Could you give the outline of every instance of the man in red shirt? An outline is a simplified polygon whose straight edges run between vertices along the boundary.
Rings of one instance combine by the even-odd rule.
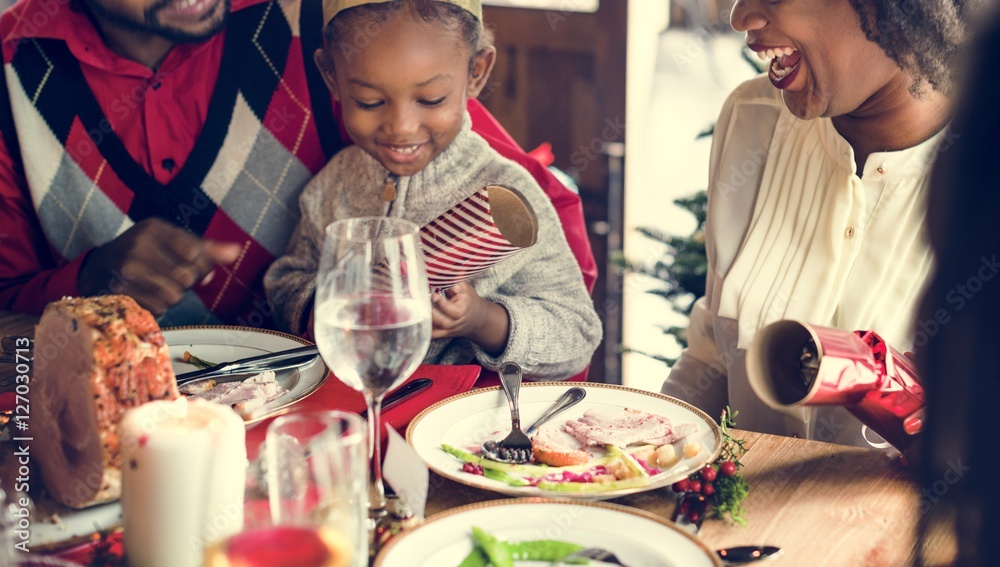
[[[264,296],[260,278],[273,259],[282,253],[298,218],[298,191],[347,141],[338,124],[337,109],[312,63],[312,54],[321,42],[321,1],[311,0],[23,0],[0,16],[4,69],[0,91],[0,308],[36,314],[59,296],[125,292],[159,317],[161,326],[220,323],[270,327],[273,309]],[[597,272],[585,233],[580,202],[537,162],[526,155],[478,102],[470,101],[473,126],[497,151],[527,167],[553,200],[590,289]]]

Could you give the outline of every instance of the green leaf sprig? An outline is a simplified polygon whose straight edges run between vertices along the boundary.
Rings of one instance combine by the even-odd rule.
[[[715,491],[710,516],[717,519],[727,519],[731,522],[743,526],[747,524],[745,502],[749,492],[749,484],[739,470],[744,466],[739,460],[747,451],[746,440],[734,437],[729,430],[735,426],[735,422],[738,412],[734,412],[727,406],[720,418],[720,428],[722,436],[722,450],[716,462],[717,467],[722,467],[723,463],[730,462],[735,465],[735,472],[730,475],[719,475],[715,480]]]

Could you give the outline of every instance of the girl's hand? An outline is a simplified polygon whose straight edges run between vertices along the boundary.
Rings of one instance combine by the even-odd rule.
[[[466,337],[488,353],[494,356],[502,352],[506,344],[509,327],[509,319],[506,311],[502,306],[482,298],[468,282],[461,282],[440,293],[434,293],[432,297],[432,339],[455,337]]]

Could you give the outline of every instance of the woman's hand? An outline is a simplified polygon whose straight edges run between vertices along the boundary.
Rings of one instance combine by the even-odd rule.
[[[506,345],[509,328],[509,316],[502,306],[481,298],[472,286],[466,282],[461,282],[440,293],[434,293],[432,297],[432,339],[455,337],[466,337],[488,353],[495,356],[501,353]]]

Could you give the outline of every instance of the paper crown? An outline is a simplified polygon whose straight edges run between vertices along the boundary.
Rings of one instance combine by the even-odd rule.
[[[429,282],[432,289],[443,290],[461,281],[467,280],[535,243],[538,235],[537,216],[521,193],[513,189],[498,185],[489,185],[460,202],[420,229],[420,238],[426,261]]]
[[[357,7],[362,5],[389,2],[393,0],[323,0],[323,20],[324,26],[331,21],[336,14],[346,9]],[[482,10],[482,4],[480,0],[436,0],[446,2],[460,7],[474,15],[480,23],[483,21]]]

